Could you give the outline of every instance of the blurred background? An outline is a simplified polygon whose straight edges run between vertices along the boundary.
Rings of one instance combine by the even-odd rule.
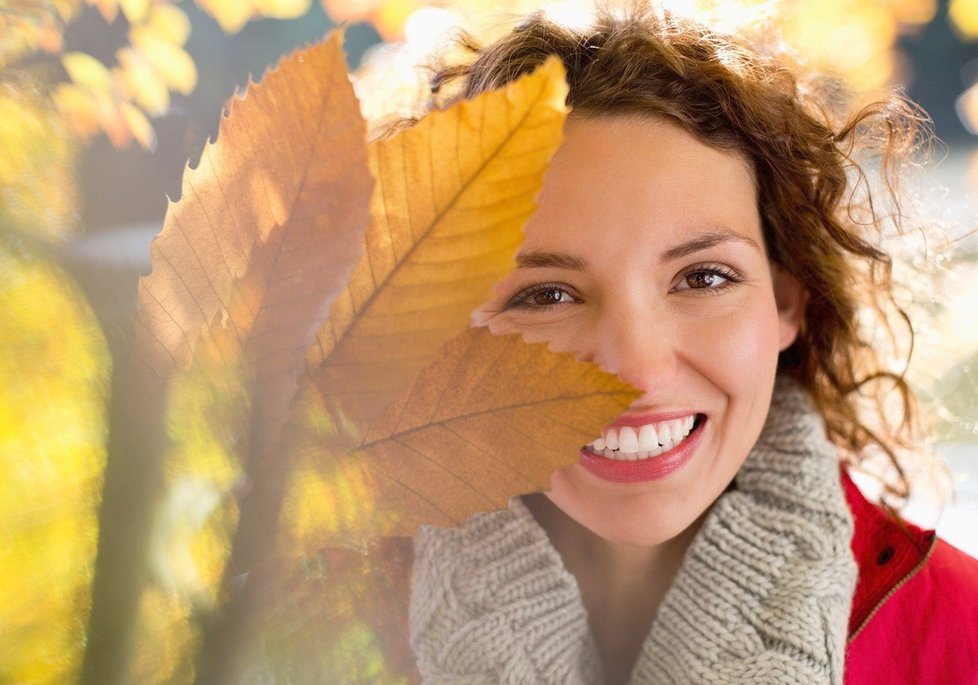
[[[346,48],[365,116],[373,123],[392,113],[413,114],[425,82],[417,66],[459,26],[487,39],[505,30],[522,13],[539,9],[566,23],[586,23],[590,6],[583,2],[441,0],[0,0],[0,667],[0,682],[63,682],[76,677],[83,659],[106,437],[111,358],[109,350],[131,312],[137,275],[148,271],[148,243],[160,229],[169,199],[179,199],[182,173],[215,134],[227,99],[287,53],[322,37],[331,27],[347,22]],[[924,402],[936,453],[949,468],[953,496],[941,504],[926,487],[911,501],[906,514],[978,557],[978,240],[972,232],[978,225],[978,0],[704,0],[660,4],[734,32],[746,26],[774,27],[802,62],[850,82],[856,101],[899,87],[931,115],[938,142],[910,177],[910,208],[922,231],[894,243],[896,272],[919,331],[909,376]],[[140,604],[140,626],[130,678],[139,682],[190,681],[196,616],[212,605],[227,550],[228,508],[236,477],[232,439],[220,432],[221,421],[233,412],[233,393],[195,393],[193,377],[179,388],[167,422],[175,453],[167,465],[167,489],[153,532],[150,583]],[[319,627],[318,672],[324,682],[402,682],[378,637],[350,610],[340,628]],[[291,523],[299,540],[318,515],[315,480],[304,480]],[[273,660],[266,665],[268,682],[304,681],[292,667]],[[340,656],[356,653],[355,667]],[[330,667],[343,678],[330,680]]]

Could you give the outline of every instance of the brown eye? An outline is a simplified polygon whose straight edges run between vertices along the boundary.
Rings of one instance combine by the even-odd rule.
[[[560,284],[540,284],[526,289],[514,296],[506,305],[505,309],[545,310],[557,306],[581,302],[575,296],[569,293],[567,287]]]
[[[686,275],[684,280],[689,287],[694,289],[703,288],[712,288],[722,284],[725,279],[717,273],[706,271],[697,271]]]
[[[531,294],[527,299],[528,302],[537,306],[550,306],[570,300],[566,293],[559,289],[553,288],[548,288]]]
[[[682,275],[673,291],[687,291],[691,290],[700,291],[710,294],[717,294],[740,282],[744,279],[725,265],[700,265],[692,268]]]

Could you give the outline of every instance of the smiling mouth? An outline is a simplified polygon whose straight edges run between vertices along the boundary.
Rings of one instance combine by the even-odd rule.
[[[637,426],[615,426],[605,429],[600,437],[584,448],[593,455],[617,461],[639,461],[655,458],[672,451],[687,441],[702,425],[706,419],[705,414],[692,414],[687,417]]]

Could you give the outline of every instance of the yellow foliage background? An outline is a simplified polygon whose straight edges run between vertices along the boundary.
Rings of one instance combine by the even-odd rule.
[[[174,94],[186,94],[200,87],[196,61],[186,48],[191,28],[187,11],[175,0],[0,0],[0,227],[0,541],[0,681],[39,683],[71,681],[83,655],[107,426],[105,405],[111,368],[108,350],[89,303],[64,271],[20,243],[17,233],[28,233],[57,246],[80,231],[77,157],[96,136],[105,135],[117,148],[135,144],[150,150],[157,144],[154,120],[169,111]],[[137,682],[186,682],[193,677],[189,658],[199,638],[194,616],[214,606],[237,515],[233,497],[244,485],[233,442],[245,411],[241,382],[205,359],[178,380],[167,417],[172,445],[166,467],[166,493],[152,537],[151,580],[142,600],[138,649],[131,673]],[[936,0],[731,0],[682,4],[688,10],[732,27],[755,20],[779,21],[787,41],[813,66],[845,75],[860,93],[870,95],[898,78],[900,59],[895,47],[900,33],[940,20]],[[321,0],[324,8],[335,21],[370,21],[387,41],[356,74],[366,115],[377,120],[394,107],[412,113],[421,87],[413,65],[455,26],[461,23],[488,37],[503,24],[501,18],[547,5],[556,17],[572,20],[581,14],[575,3],[508,0],[489,4],[473,0]],[[939,377],[919,376],[929,393],[958,392],[955,417],[959,437],[978,430],[966,366],[976,356],[972,296],[977,281],[974,251],[949,264],[938,282],[947,288],[935,320],[940,340],[957,339],[955,351],[941,355],[940,341],[923,353]],[[320,463],[309,459],[296,471],[286,516],[298,548],[306,549],[320,541],[323,522],[351,517],[371,494],[357,473],[324,472]],[[312,0],[198,0],[196,4],[226,32],[239,32],[252,20],[303,16]],[[108,63],[79,50],[65,52],[64,31],[90,5],[109,22],[126,21],[127,42]],[[398,682],[399,676],[386,668],[378,639],[366,623],[353,621],[318,657],[339,667],[351,652],[367,656],[356,665],[365,681]],[[978,0],[950,0],[947,18],[962,40],[978,40]],[[978,84],[961,92],[958,109],[963,121],[978,133]],[[329,575],[317,566],[308,576],[324,584]]]
[[[0,547],[0,680],[7,682],[64,682],[75,671],[82,652],[97,531],[96,520],[105,454],[105,398],[109,370],[108,357],[92,315],[64,275],[48,263],[18,258],[0,248],[0,312],[0,457],[0,539],[5,541]]]

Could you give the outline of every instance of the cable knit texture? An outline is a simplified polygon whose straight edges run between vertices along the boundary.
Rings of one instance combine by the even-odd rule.
[[[656,683],[841,684],[847,625],[858,570],[849,548],[854,526],[840,484],[836,450],[825,438],[823,422],[804,390],[793,381],[779,377],[764,431],[736,477],[736,488],[720,496],[687,551],[680,570],[662,602],[632,674],[633,685]],[[510,500],[509,509],[474,516],[458,529],[423,528],[415,542],[415,563],[410,611],[411,639],[425,683],[563,685],[602,683],[601,664],[577,583],[525,505],[518,497]]]

